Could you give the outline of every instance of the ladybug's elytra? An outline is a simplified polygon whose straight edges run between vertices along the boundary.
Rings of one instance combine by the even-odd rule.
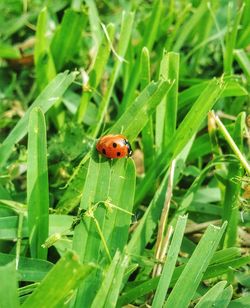
[[[107,135],[100,138],[96,145],[96,148],[98,152],[106,157],[111,159],[115,158],[119,158],[128,157],[132,155],[132,149],[130,144],[126,137],[122,135]]]

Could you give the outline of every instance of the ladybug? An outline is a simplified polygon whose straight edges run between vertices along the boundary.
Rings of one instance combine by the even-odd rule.
[[[126,137],[122,135],[107,135],[100,138],[96,145],[96,148],[98,152],[106,157],[111,159],[115,158],[119,158],[128,157],[132,155],[132,149],[130,144]]]

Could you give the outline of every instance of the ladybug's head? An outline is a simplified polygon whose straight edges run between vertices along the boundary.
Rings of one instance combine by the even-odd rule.
[[[127,146],[128,152],[128,157],[130,157],[133,153],[131,145],[128,140],[125,139],[125,145]]]

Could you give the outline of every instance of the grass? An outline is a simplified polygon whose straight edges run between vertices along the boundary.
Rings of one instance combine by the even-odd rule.
[[[52,1],[2,2],[0,22],[0,272],[0,307],[120,307],[149,305],[153,307],[250,307],[249,205],[250,167],[249,81],[250,76],[249,1],[148,1]],[[109,160],[98,154],[94,146],[99,137],[106,134],[123,134],[128,138],[135,153],[131,158]]]

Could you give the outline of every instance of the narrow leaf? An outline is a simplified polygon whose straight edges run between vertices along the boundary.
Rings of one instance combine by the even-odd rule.
[[[3,166],[11,154],[14,146],[17,143],[26,135],[27,131],[29,117],[31,110],[35,107],[39,107],[45,113],[54,105],[73,81],[76,75],[73,73],[68,74],[68,72],[63,72],[65,73],[58,74],[49,84],[42,92],[28,109],[25,114],[11,131],[10,133],[0,146],[0,167]]]
[[[47,157],[46,129],[44,116],[42,112],[39,108],[34,108],[30,114],[28,133],[28,151],[27,174],[27,193],[28,215],[29,236],[31,255],[33,258],[47,259],[47,250],[41,247],[41,246],[45,241],[48,236],[49,214],[49,195],[48,180]]]
[[[79,283],[89,275],[93,268],[91,265],[85,264],[84,265],[80,264],[78,257],[75,253],[69,251],[58,262],[48,274],[41,283],[22,305],[23,308],[44,307],[62,307],[65,300],[79,284]]]

